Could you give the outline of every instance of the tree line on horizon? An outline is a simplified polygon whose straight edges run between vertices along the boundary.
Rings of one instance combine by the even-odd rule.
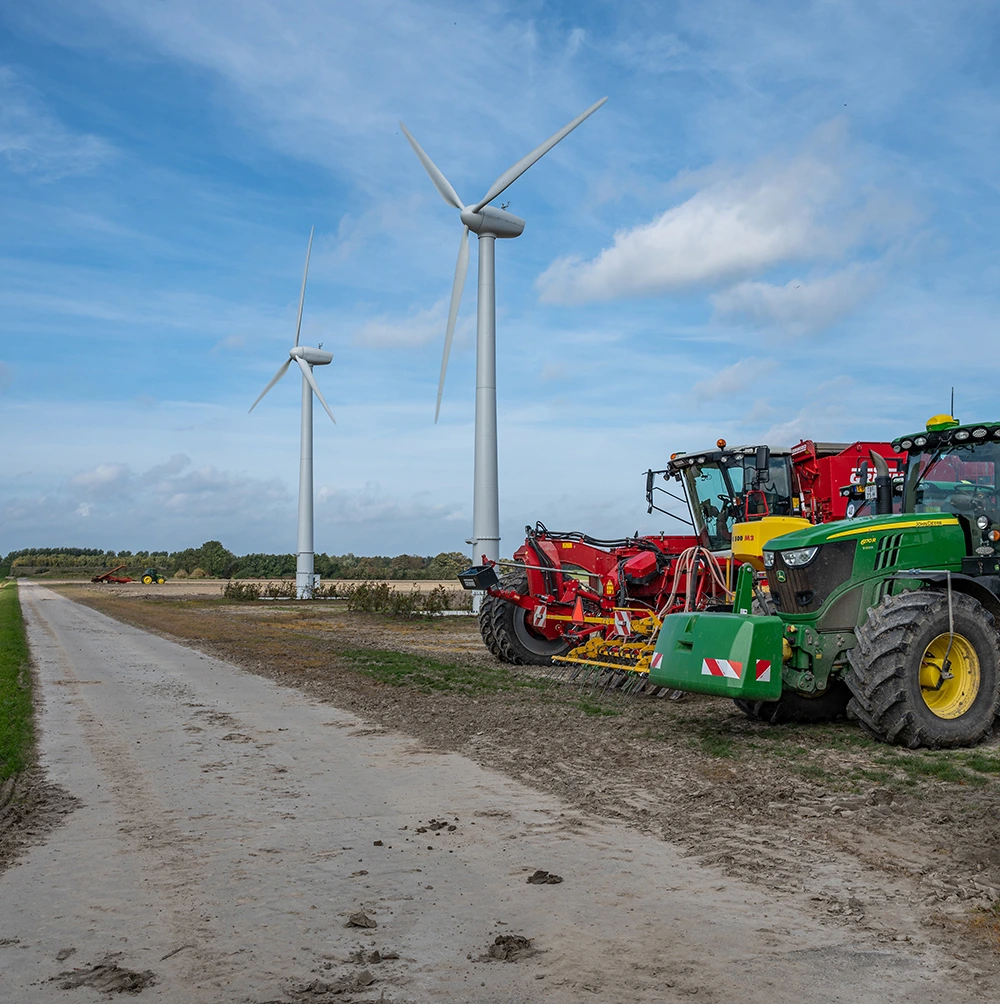
[[[297,557],[293,554],[271,554],[257,553],[237,556],[218,541],[207,541],[199,547],[174,552],[115,550],[69,547],[29,548],[12,551],[0,560],[0,577],[38,575],[92,576],[124,564],[123,572],[140,574],[146,567],[154,567],[167,577],[266,578],[294,577]],[[317,552],[314,559],[315,570],[323,579],[386,579],[393,580],[452,579],[469,566],[469,558],[459,552],[442,552],[434,556],[409,555],[385,556],[329,555]]]

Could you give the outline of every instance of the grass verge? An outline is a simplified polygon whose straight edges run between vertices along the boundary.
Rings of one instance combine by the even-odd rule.
[[[22,771],[28,763],[33,740],[31,681],[27,643],[16,584],[11,582],[0,586],[0,782]]]

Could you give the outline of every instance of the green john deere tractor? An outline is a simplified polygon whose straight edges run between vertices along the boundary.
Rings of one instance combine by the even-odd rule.
[[[771,539],[762,548],[766,590],[748,565],[741,567],[733,613],[673,614],[664,619],[650,668],[651,685],[730,697],[751,717],[772,722],[826,720],[847,713],[875,738],[912,748],[970,746],[986,737],[1000,708],[1000,514],[1000,422],[964,425],[949,416],[934,416],[923,431],[893,442],[894,450],[907,454],[905,477],[895,488],[887,464],[873,452],[875,515],[813,526]]]

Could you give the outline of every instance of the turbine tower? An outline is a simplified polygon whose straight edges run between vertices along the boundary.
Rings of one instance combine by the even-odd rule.
[[[312,370],[314,366],[329,365],[334,355],[321,349],[299,345],[304,300],[314,228],[311,228],[297,314],[294,346],[289,352],[289,356],[250,408],[251,412],[267,393],[285,374],[294,360],[302,371],[302,390],[297,555],[296,560],[296,599],[311,599],[315,588],[314,559],[313,482],[313,395],[314,393],[335,425],[336,421],[315,380]]]
[[[439,415],[445,378],[456,321],[469,261],[469,231],[477,233],[479,254],[473,519],[472,560],[477,564],[484,554],[488,560],[499,560],[499,524],[496,387],[495,239],[517,238],[524,230],[525,220],[488,204],[495,199],[547,152],[605,103],[606,97],[593,105],[501,175],[477,203],[465,205],[452,186],[401,122],[402,130],[444,201],[459,211],[463,226],[448,316],[435,413],[435,424]]]

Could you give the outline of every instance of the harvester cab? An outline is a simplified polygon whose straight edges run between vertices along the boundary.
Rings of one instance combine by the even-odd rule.
[[[678,482],[681,486],[695,530],[711,552],[731,551],[734,525],[761,519],[768,516],[789,516],[799,507],[799,496],[793,489],[794,483],[791,451],[786,448],[772,448],[765,445],[728,448],[724,440],[719,440],[716,450],[673,454],[666,470],[647,472],[647,511],[666,511],[657,506],[655,493],[665,491],[654,483],[657,477]]]
[[[762,551],[769,593],[766,606],[755,613],[694,613],[666,616],[659,633],[650,681],[664,687],[731,697],[751,717],[771,722],[825,720],[847,712],[877,739],[914,748],[973,745],[989,733],[1000,706],[1000,494],[996,485],[1000,452],[1000,422],[963,425],[949,416],[934,416],[923,431],[894,441],[891,452],[905,458],[898,504],[895,485],[901,483],[884,454],[870,450],[874,513],[800,529],[764,543]]]

